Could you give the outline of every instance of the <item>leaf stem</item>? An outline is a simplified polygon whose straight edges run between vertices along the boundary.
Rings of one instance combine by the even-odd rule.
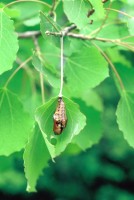
[[[46,102],[45,101],[45,94],[44,81],[44,77],[42,73],[41,72],[39,73],[40,79],[40,85],[41,89],[42,103]],[[40,53],[40,49],[37,38],[36,36],[33,36],[33,40],[37,54],[39,55]]]
[[[28,31],[24,32],[21,32],[23,33],[19,32],[17,33],[19,38],[27,38],[35,36],[37,37],[41,35],[41,32],[39,31]]]
[[[45,95],[44,90],[45,92],[44,85],[44,78],[42,73],[40,73],[40,80],[41,90],[42,102],[44,105],[45,99]]]
[[[17,1],[14,1],[7,4],[3,7],[3,10],[8,7],[15,4],[23,2],[33,2],[42,4],[49,7],[50,9],[51,7],[51,6],[45,2],[38,0],[21,0]]]
[[[24,66],[30,61],[31,61],[32,57],[33,56],[30,57],[24,61],[24,62],[20,64],[18,68],[12,73],[6,82],[4,86],[5,89],[7,87],[9,83],[19,70]]]
[[[60,88],[59,97],[62,97],[63,86],[64,72],[64,54],[63,56],[64,50],[64,35],[62,35],[60,39],[61,49],[61,79]]]
[[[130,18],[134,18],[134,17],[122,11],[111,8],[104,8],[107,10],[114,11],[126,16]]]
[[[108,62],[111,68],[115,74],[116,77],[123,92],[124,90],[125,92],[125,88],[119,74],[118,73],[115,67],[112,62],[106,54],[106,53],[103,52],[103,51],[99,46],[92,42],[92,43],[99,51],[104,57]]]

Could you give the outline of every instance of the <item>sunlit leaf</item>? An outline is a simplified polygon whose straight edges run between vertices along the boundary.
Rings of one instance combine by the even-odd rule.
[[[15,34],[14,30],[13,21],[3,12],[5,11],[0,10],[0,74],[1,74],[6,71],[12,68],[13,66],[13,62],[15,61],[16,55],[16,54],[18,50],[17,34]]]
[[[66,86],[71,93],[76,96],[77,95],[82,93],[80,92],[89,88],[92,88],[96,86],[108,76],[108,65],[103,56],[98,52],[96,48],[92,47],[88,46],[90,47],[84,47],[77,53],[72,54],[71,56],[66,58],[65,69],[65,76],[67,81],[67,85]]]

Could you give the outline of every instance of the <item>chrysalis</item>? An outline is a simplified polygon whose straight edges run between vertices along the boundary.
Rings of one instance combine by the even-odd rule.
[[[66,114],[65,105],[61,96],[60,98],[59,96],[58,100],[58,104],[55,112],[53,116],[54,122],[53,130],[56,135],[60,135],[65,127],[66,127],[67,122],[67,118]]]

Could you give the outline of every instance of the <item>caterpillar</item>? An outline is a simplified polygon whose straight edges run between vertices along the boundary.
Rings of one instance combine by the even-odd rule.
[[[53,128],[53,130],[56,135],[60,135],[66,126],[67,122],[67,118],[66,114],[65,105],[61,96],[60,98],[59,96],[58,100],[58,104],[55,112],[53,116],[54,123]]]

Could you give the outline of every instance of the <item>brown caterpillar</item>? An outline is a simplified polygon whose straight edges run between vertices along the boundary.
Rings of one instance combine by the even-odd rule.
[[[65,105],[61,96],[60,98],[59,96],[58,100],[58,104],[55,112],[53,116],[54,121],[53,130],[56,135],[60,135],[65,127],[66,127],[67,122],[67,118],[66,114]]]

